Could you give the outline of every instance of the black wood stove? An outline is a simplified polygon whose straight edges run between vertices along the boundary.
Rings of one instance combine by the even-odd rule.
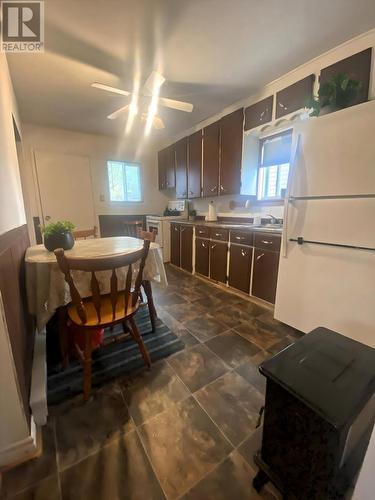
[[[294,344],[260,365],[260,371],[267,379],[262,448],[254,458],[260,470],[252,482],[258,492],[268,480],[272,481],[288,499],[312,500],[340,499],[353,482],[363,460],[373,428],[375,416],[375,350],[360,343],[325,328],[317,328]]]

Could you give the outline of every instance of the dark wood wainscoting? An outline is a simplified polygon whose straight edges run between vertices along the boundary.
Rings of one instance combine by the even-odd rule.
[[[100,233],[101,237],[125,236],[124,222],[130,221],[139,220],[143,222],[144,229],[145,229],[146,217],[145,215],[129,215],[114,214],[110,215],[99,215],[99,219]]]
[[[33,348],[34,342],[34,323],[32,318],[27,312],[24,257],[26,249],[30,245],[27,226],[23,225],[0,235],[0,289],[3,301],[10,340],[21,393],[28,422],[30,421],[29,402]]]

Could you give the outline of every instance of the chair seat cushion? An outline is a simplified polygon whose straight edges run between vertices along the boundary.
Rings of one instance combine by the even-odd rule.
[[[116,305],[115,315],[113,316],[111,299],[109,294],[101,296],[100,321],[99,320],[95,306],[91,297],[82,300],[84,305],[87,317],[86,323],[82,322],[78,314],[76,307],[72,304],[68,305],[68,316],[72,322],[79,326],[90,327],[94,327],[107,326],[116,322],[119,322],[135,314],[139,306],[139,299],[133,307],[131,302],[133,297],[129,296],[128,306],[125,312],[125,294],[119,294]]]

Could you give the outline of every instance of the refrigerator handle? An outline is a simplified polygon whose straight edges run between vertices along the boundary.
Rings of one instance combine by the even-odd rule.
[[[284,218],[282,236],[282,247],[281,251],[282,257],[287,257],[287,248],[288,242],[287,238],[288,230],[288,215],[290,199],[290,194],[292,191],[295,173],[296,166],[298,159],[301,140],[301,134],[297,133],[296,139],[294,145],[291,156],[288,180],[285,196],[284,205]]]

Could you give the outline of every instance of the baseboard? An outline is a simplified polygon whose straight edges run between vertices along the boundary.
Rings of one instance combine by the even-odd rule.
[[[41,452],[42,446],[40,430],[36,426],[32,417],[31,416],[30,435],[24,439],[13,444],[6,449],[0,450],[0,471],[6,470],[38,456]]]
[[[33,418],[37,426],[42,426],[46,424],[48,415],[47,396],[47,377],[46,354],[46,332],[44,329],[43,332],[37,333],[36,331],[34,343],[34,353],[31,380],[30,403]]]

